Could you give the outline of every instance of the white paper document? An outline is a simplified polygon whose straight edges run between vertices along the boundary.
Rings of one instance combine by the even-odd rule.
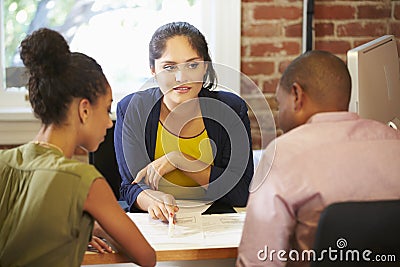
[[[240,241],[245,215],[245,213],[235,213],[221,214],[201,215],[202,210],[197,210],[194,212],[190,212],[190,209],[181,209],[176,214],[176,222],[172,233],[169,237],[169,224],[158,220],[154,220],[146,213],[128,213],[128,215],[135,223],[152,246],[157,250],[193,249],[202,248],[233,247],[237,247]]]

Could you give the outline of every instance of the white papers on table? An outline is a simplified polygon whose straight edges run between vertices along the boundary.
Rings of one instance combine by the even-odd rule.
[[[237,247],[240,241],[245,215],[245,213],[235,213],[221,214],[201,215],[201,212],[189,212],[189,208],[185,210],[181,209],[176,215],[176,222],[172,237],[168,236],[168,224],[158,220],[154,220],[146,213],[128,213],[128,215],[135,223],[152,246],[157,250],[195,249],[202,248],[233,247]]]

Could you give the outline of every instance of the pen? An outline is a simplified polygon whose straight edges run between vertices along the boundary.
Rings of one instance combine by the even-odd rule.
[[[168,235],[170,237],[172,237],[174,229],[174,215],[171,213],[169,213],[169,220]]]

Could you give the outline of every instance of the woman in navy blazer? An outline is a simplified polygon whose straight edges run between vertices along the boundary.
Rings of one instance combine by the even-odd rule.
[[[162,176],[174,170],[179,170],[195,181],[205,193],[200,198],[207,201],[220,201],[233,206],[245,206],[248,198],[248,190],[253,173],[253,167],[250,125],[246,103],[238,96],[230,92],[211,90],[216,87],[216,75],[208,51],[208,47],[204,37],[194,26],[184,22],[174,22],[162,26],[154,33],[149,45],[150,55],[150,67],[159,86],[151,88],[128,95],[118,103],[114,140],[117,159],[122,180],[120,191],[121,199],[127,202],[132,212],[137,209],[148,211],[154,219],[166,220],[177,211],[174,195],[158,191],[158,185]],[[206,131],[212,152],[213,159],[212,164],[207,164],[182,153],[167,154],[157,159],[155,156],[156,146],[159,141],[157,135],[161,125],[169,131],[178,123],[180,132],[174,133],[178,138],[188,138],[183,136],[197,136]],[[195,81],[195,76],[200,74],[201,81]],[[176,118],[192,118],[183,122]],[[181,106],[189,106],[183,113]],[[167,122],[168,115],[174,118]],[[191,191],[190,186],[184,189]]]

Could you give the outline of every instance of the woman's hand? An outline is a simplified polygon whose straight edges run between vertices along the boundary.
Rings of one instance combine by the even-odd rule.
[[[89,242],[88,249],[91,250],[96,250],[100,253],[104,253],[107,252],[112,253],[113,251],[111,247],[102,239],[98,237],[93,235],[91,241]]]
[[[144,181],[150,188],[154,190],[158,190],[158,185],[161,178],[166,174],[176,169],[176,163],[181,155],[175,151],[173,151],[157,159],[150,163],[144,168],[138,172],[138,173],[132,184],[138,183],[144,179]]]
[[[161,220],[168,223],[169,218],[174,216],[179,209],[176,204],[175,198],[172,195],[164,193],[160,191],[156,191],[148,189],[143,191],[138,195],[137,202],[138,206],[142,209],[147,210],[152,219]]]

